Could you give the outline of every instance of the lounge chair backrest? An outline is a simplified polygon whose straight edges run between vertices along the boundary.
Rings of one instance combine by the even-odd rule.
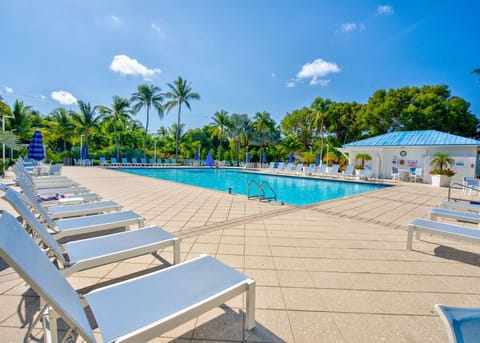
[[[127,164],[128,162],[127,158],[123,157],[121,159],[121,163],[123,164]]]
[[[20,194],[14,190],[10,188],[8,188],[5,193],[4,197],[12,206],[18,213],[26,222],[29,227],[38,235],[45,244],[49,246],[54,253],[57,259],[60,260],[63,265],[67,265],[67,261],[65,259],[63,255],[61,246],[58,243],[52,236],[44,227],[31,211],[27,207],[21,200],[19,197]]]
[[[154,158],[149,158],[149,164],[153,165],[155,161]]]
[[[116,158],[115,157],[111,157],[111,164],[117,164],[118,163]]]
[[[338,173],[339,167],[339,165],[338,164],[334,164],[330,169],[329,174],[334,174]]]
[[[70,327],[74,328],[76,332],[86,340],[90,342],[96,342],[96,339],[91,328],[82,304],[78,295],[72,287],[30,237],[13,215],[3,210],[0,219],[0,257],[4,259],[30,286],[33,290],[65,320]]]
[[[347,166],[344,172],[345,175],[353,175],[354,171],[354,166],[348,165],[350,166]]]
[[[141,164],[145,165],[146,163],[147,165],[146,158],[142,158],[140,159],[141,163]]]
[[[36,201],[35,196],[32,191],[21,177],[17,178],[17,182],[24,192],[26,194],[24,195],[19,194],[22,201],[28,206],[34,207],[38,211],[42,217],[47,223],[47,224],[51,229],[55,229],[56,223],[52,220],[50,216],[43,206],[39,205],[37,199]]]
[[[133,164],[137,164],[138,162],[137,158],[133,157],[132,159],[131,157],[131,160]]]

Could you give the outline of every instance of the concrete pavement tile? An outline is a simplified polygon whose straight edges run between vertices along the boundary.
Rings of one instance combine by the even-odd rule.
[[[275,310],[256,310],[256,327],[251,331],[245,332],[245,342],[266,343],[271,343],[294,342],[293,335],[289,323],[287,311]]]
[[[333,342],[338,343],[347,342],[344,338],[334,319],[330,313],[320,312],[288,311],[288,314],[294,336],[295,342],[309,343],[326,342],[324,343]]]

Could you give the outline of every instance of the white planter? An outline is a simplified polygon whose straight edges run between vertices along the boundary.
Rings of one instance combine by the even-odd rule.
[[[451,176],[436,174],[432,174],[431,177],[433,186],[441,187],[445,187],[449,186],[452,178]]]

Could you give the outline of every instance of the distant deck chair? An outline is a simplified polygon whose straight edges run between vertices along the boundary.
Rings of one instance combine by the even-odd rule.
[[[328,171],[327,173],[326,171],[326,175],[331,176],[338,176],[339,174],[339,167],[341,167],[337,164],[333,164]]]
[[[439,203],[439,207],[461,211],[477,213],[480,213],[480,206],[479,204],[475,204],[464,202],[460,202],[449,200],[444,200]]]
[[[299,163],[295,165],[294,173],[295,172],[297,174],[301,174],[303,173],[303,169],[304,167],[303,163]]]
[[[406,246],[408,250],[412,249],[413,238],[414,232],[417,240],[420,240],[420,234],[423,232],[443,237],[466,241],[473,243],[480,243],[480,230],[476,229],[472,229],[461,226],[444,223],[421,218],[416,218],[409,223],[408,226],[407,245]]]
[[[122,211],[96,215],[53,220],[45,209],[37,204],[32,204],[40,214],[42,220],[54,233],[57,240],[70,238],[85,234],[95,234],[100,235],[107,231],[116,230],[124,231],[128,230],[131,225],[136,225],[139,227],[144,227],[144,218],[132,211]],[[24,201],[30,201],[25,196],[8,187],[4,197],[21,216],[25,210],[26,206],[30,206]]]
[[[244,323],[245,329],[252,329],[255,325],[255,283],[252,279],[209,256],[204,256],[161,270],[99,288],[80,297],[70,284],[29,236],[12,215],[4,211],[0,218],[0,257],[18,273],[41,299],[41,304],[46,304],[32,322],[25,338],[29,338],[37,323],[42,320],[43,341],[59,341],[57,319],[61,317],[69,328],[65,335],[67,339],[75,331],[85,342],[97,342],[85,310],[86,306],[95,320],[103,342],[135,341],[145,342],[185,323],[237,296],[246,293],[246,315]]]
[[[141,166],[147,166],[147,162],[146,158],[141,158],[140,161]]]
[[[348,165],[345,170],[342,174],[342,177],[353,178],[355,174],[355,167],[352,165]]]
[[[110,166],[113,166],[118,167],[120,164],[117,159],[116,157],[111,157],[110,162]]]
[[[326,172],[327,164],[320,164],[315,170],[312,174],[314,175],[318,175],[320,176],[326,174]]]
[[[315,171],[316,167],[314,163],[310,163],[308,167],[304,168],[304,175],[313,175],[313,174]]]
[[[94,214],[98,214],[107,212],[118,211],[123,207],[117,203],[113,201],[100,201],[84,203],[72,204],[64,204],[49,206],[44,206],[39,203],[39,201],[33,192],[27,187],[25,188],[21,186],[23,190],[26,197],[30,202],[32,207],[34,202],[39,207],[43,207],[48,213],[52,219],[57,219],[69,217],[89,215]]]
[[[391,172],[391,176],[392,180],[396,180],[399,181],[400,179],[400,175],[399,171],[397,167],[392,167]]]
[[[279,173],[283,172],[283,171],[285,167],[285,162],[279,162],[277,168],[276,168],[273,170],[277,173]]]
[[[141,165],[138,161],[136,157],[132,157],[131,160],[131,165],[135,166],[139,166]]]
[[[106,167],[110,166],[109,165],[105,157],[100,157],[99,160],[99,166]]]
[[[423,169],[421,168],[414,168],[410,173],[410,180],[413,180],[416,184],[417,180],[423,180]]]
[[[479,341],[480,333],[480,308],[470,308],[450,307],[439,304],[435,304],[434,307],[440,316],[447,332],[449,343],[475,343]]]
[[[131,164],[129,163],[127,158],[126,157],[122,157],[121,160],[121,165],[124,166],[130,166]]]
[[[46,252],[49,257],[51,254],[57,267],[61,270],[63,275],[70,275],[76,272],[97,267],[103,265],[147,254],[152,254],[161,249],[168,247],[173,247],[173,263],[176,264],[180,262],[180,240],[176,237],[157,226],[144,227],[136,230],[117,233],[73,241],[62,244],[58,243],[54,236],[50,234],[37,218],[24,206],[21,210],[20,214],[37,243],[46,245],[48,248]]]
[[[29,189],[36,194],[43,196],[53,195],[60,194],[76,194],[89,193],[90,190],[86,187],[80,186],[65,187],[59,186],[54,186],[47,188],[37,188],[33,185],[26,179],[20,176],[15,179],[16,183],[20,185],[22,183]]]

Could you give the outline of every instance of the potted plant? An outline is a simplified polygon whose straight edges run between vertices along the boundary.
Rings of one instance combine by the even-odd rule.
[[[449,168],[454,164],[454,160],[450,156],[449,152],[439,152],[433,155],[430,165],[432,168],[429,172],[431,175],[432,181],[432,185],[440,187],[444,187],[449,185],[452,177],[455,175],[455,171]]]
[[[361,170],[365,169],[365,162],[368,161],[372,160],[372,156],[367,153],[360,153],[356,155],[355,160],[355,170],[358,170],[357,174],[359,175]]]

